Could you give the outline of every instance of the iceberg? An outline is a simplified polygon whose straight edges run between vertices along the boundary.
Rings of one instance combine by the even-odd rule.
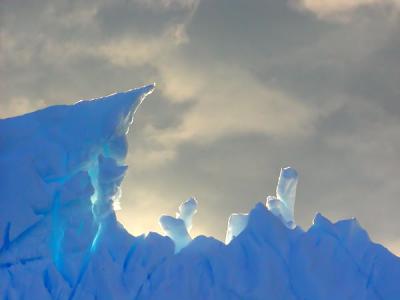
[[[116,217],[115,210],[119,208],[122,194],[121,186],[127,167],[124,162],[128,149],[126,136],[134,120],[134,115],[144,98],[154,90],[154,84],[92,100],[84,100],[72,105],[53,106],[17,117],[0,120],[0,299],[99,299],[256,299],[319,299],[330,300],[345,299],[392,300],[399,299],[400,258],[392,254],[384,247],[371,241],[367,233],[355,219],[332,222],[320,214],[316,215],[310,229],[304,230],[294,222],[294,206],[298,175],[293,168],[283,168],[278,181],[276,196],[267,197],[267,203],[256,203],[249,213],[233,214],[229,219],[225,243],[206,235],[191,237],[192,220],[198,206],[197,199],[191,198],[180,205],[176,216],[161,216],[160,223],[165,235],[152,232],[138,236],[130,235]]]

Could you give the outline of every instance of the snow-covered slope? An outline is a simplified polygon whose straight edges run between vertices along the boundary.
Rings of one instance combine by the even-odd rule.
[[[0,299],[302,299],[306,300],[353,299],[400,299],[400,260],[381,246],[373,243],[355,219],[332,223],[321,215],[317,215],[310,229],[305,232],[295,224],[293,212],[298,173],[290,168],[283,169],[279,180],[276,197],[268,197],[266,204],[258,203],[249,214],[233,214],[229,221],[226,244],[211,237],[200,236],[192,239],[190,232],[198,202],[191,198],[180,206],[176,217],[162,215],[160,222],[167,236],[152,233],[136,237],[130,235],[117,221],[113,208],[118,206],[120,187],[126,168],[123,162],[127,152],[126,134],[136,109],[143,99],[155,87],[151,85],[145,87],[67,106],[55,106],[19,117],[0,120]]]

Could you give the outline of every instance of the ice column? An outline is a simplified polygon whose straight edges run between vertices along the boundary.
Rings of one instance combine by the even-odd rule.
[[[175,251],[177,254],[180,250],[188,245],[192,239],[189,233],[192,227],[192,221],[193,215],[197,212],[197,208],[198,202],[193,196],[180,205],[177,213],[175,218],[171,216],[164,215],[159,218],[160,225],[167,236],[171,238],[174,242],[175,246]]]
[[[280,174],[276,191],[276,197],[268,196],[266,204],[268,208],[274,215],[278,216],[287,227],[292,229],[296,227],[294,219],[294,207],[296,194],[296,190],[298,181],[298,174],[296,170],[290,167],[285,167],[287,168],[282,168]]]
[[[193,216],[197,211],[197,204],[198,206],[197,200],[193,197],[191,197],[180,205],[179,207],[179,211],[176,215],[176,218],[182,219],[184,222],[186,226],[188,232],[190,232],[192,227],[192,220]]]

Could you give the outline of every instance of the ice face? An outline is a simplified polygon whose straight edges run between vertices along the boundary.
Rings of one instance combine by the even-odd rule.
[[[175,252],[178,253],[182,249],[188,245],[192,239],[189,233],[192,227],[192,221],[193,215],[197,212],[197,208],[198,202],[193,196],[180,205],[176,214],[176,218],[169,216],[164,215],[160,217],[159,223],[163,230],[165,234],[173,240],[175,245]]]
[[[296,191],[298,180],[298,175],[296,170],[290,167],[286,167],[281,169],[276,191],[276,197],[268,196],[266,201],[266,205],[271,212],[276,216],[279,217],[286,226],[291,229],[295,228],[296,226],[294,218],[294,207],[295,203]]]
[[[168,237],[172,239],[175,245],[175,253],[179,252],[190,243],[192,239],[189,234],[185,222],[181,219],[170,216],[164,215],[160,217],[160,224],[164,232]]]
[[[92,100],[84,100],[72,105],[54,106],[16,118],[0,120],[0,140],[7,141],[6,147],[0,146],[0,189],[1,193],[0,210],[0,263],[10,264],[12,261],[29,260],[33,257],[50,257],[59,273],[72,282],[79,278],[79,273],[84,272],[90,252],[95,252],[108,226],[117,223],[113,207],[119,205],[120,185],[127,167],[123,163],[127,150],[126,134],[133,120],[133,114],[142,101],[153,89],[154,85],[144,87]],[[75,265],[70,265],[71,256]]]
[[[298,174],[295,169],[290,167],[285,167],[287,168],[282,168],[280,174],[277,186],[276,193],[277,198],[283,202],[288,209],[292,212],[294,212],[294,208],[296,195],[296,191],[298,180]]]
[[[248,214],[232,214],[229,218],[228,222],[228,226],[226,236],[225,243],[228,244],[236,237],[246,228],[248,221]]]

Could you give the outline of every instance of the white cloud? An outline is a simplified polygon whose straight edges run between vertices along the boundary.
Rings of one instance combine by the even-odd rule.
[[[188,143],[202,144],[211,143],[222,137],[236,134],[264,134],[270,137],[291,138],[303,137],[310,134],[313,130],[313,125],[319,114],[318,110],[304,104],[301,100],[258,81],[246,70],[222,64],[222,65],[211,64],[202,68],[196,67],[188,62],[182,64],[170,57],[167,63],[158,65],[161,76],[160,92],[164,94],[170,101],[192,101],[193,105],[182,117],[182,122],[178,127],[166,128],[156,128],[151,126],[145,127],[145,135],[149,143],[153,145],[152,149],[148,151],[136,151],[133,155],[133,165],[146,167],[159,165],[175,158],[176,151],[181,144]]]
[[[99,55],[105,58],[113,64],[120,67],[129,66],[129,67],[146,64],[153,64],[153,61],[172,51],[181,44],[187,42],[188,38],[185,32],[184,26],[181,24],[176,24],[167,28],[161,36],[145,37],[125,37],[119,40],[115,40],[99,45],[98,49],[92,49],[92,55]]]
[[[197,81],[201,80],[201,84],[194,85],[193,93],[197,98],[195,106],[184,117],[182,125],[172,133],[166,135],[165,139],[171,141],[177,141],[191,139],[195,141],[212,141],[222,136],[234,133],[264,133],[272,136],[277,135],[295,135],[307,133],[313,120],[311,109],[303,104],[299,100],[292,97],[263,83],[259,82],[245,70],[233,68],[227,65],[223,65],[215,70],[209,70],[207,75],[203,76],[190,71],[182,74],[185,78],[181,81],[183,90],[188,88],[183,84],[194,74]],[[167,86],[169,77],[165,77],[166,84]],[[176,80],[176,75],[170,75]]]
[[[305,8],[311,11],[317,15],[322,18],[336,16],[348,13],[360,8],[364,7],[368,7],[377,5],[384,6],[389,6],[393,8],[400,9],[400,0],[300,0],[300,5]]]

